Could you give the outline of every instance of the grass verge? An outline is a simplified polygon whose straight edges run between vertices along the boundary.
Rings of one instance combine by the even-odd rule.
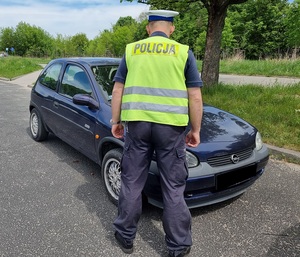
[[[34,71],[40,70],[42,67],[38,64],[44,63],[48,63],[49,61],[48,59],[32,58],[24,58],[20,57],[8,56],[10,57],[0,58],[0,77],[6,78],[8,79],[12,79],[19,76],[30,73]]]
[[[247,75],[253,75],[272,76],[295,77],[300,77],[300,59],[292,60],[283,59],[281,60],[248,60],[230,59],[225,60],[221,60],[220,65],[220,73],[228,74]],[[198,61],[198,67],[201,72],[202,62]]]
[[[226,85],[221,84],[212,88],[203,88],[202,92],[204,102],[225,110],[234,114],[244,119],[256,127],[261,132],[264,142],[273,145],[293,150],[300,151],[300,92],[299,90],[300,84],[292,86],[283,86],[265,87],[253,85],[242,86]]]

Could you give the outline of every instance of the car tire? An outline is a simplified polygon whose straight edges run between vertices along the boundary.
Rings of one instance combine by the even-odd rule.
[[[101,167],[101,172],[103,181],[106,191],[108,194],[110,200],[116,205],[118,204],[118,200],[121,186],[121,166],[122,150],[121,148],[117,148],[111,150],[106,153],[103,159]]]
[[[43,123],[42,118],[38,110],[34,108],[33,108],[30,113],[30,119],[29,123],[30,131],[32,138],[36,141],[41,141],[45,140],[48,136],[48,132],[46,130]]]

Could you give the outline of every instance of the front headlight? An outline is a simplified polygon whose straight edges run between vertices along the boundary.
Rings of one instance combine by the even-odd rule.
[[[258,132],[257,131],[256,138],[256,143],[255,141],[256,147],[255,148],[258,152],[261,148],[262,150],[263,145],[262,138],[261,139],[261,134]]]
[[[186,151],[186,159],[188,166],[188,168],[192,168],[197,166],[198,165],[198,161],[197,157],[188,151]]]

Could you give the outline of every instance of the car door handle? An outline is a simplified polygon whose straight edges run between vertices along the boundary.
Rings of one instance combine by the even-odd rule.
[[[55,101],[54,100],[53,106],[57,108],[59,107],[59,103]]]

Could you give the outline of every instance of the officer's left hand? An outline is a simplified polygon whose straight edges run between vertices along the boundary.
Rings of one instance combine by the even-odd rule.
[[[114,124],[116,125],[112,125],[111,131],[114,137],[117,138],[123,138],[124,134],[124,128],[122,124]]]

